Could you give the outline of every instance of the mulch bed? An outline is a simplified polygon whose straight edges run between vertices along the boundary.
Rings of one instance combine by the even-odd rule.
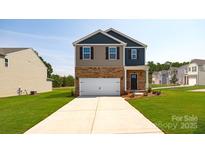
[[[121,96],[126,100],[135,99],[137,99],[147,97],[149,97],[160,96],[155,94],[149,93],[146,95],[148,96],[140,95],[135,95],[132,93],[130,93],[126,95]]]

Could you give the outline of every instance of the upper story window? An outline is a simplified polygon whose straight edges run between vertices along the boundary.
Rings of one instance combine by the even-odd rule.
[[[7,58],[5,58],[5,67],[8,67],[9,63],[8,65],[9,62]]]
[[[191,68],[190,66],[188,71],[191,72]]]
[[[117,48],[115,47],[109,47],[109,59],[112,59],[110,60],[114,59],[113,60],[116,59],[117,59]]]
[[[131,59],[137,59],[137,49],[131,49]]]
[[[197,71],[197,67],[195,66],[193,67],[192,68],[192,72],[196,72]]]
[[[83,47],[83,59],[91,59],[91,47]]]

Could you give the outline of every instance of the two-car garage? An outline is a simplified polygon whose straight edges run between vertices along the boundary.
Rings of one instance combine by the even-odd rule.
[[[101,95],[99,96],[106,95],[120,95],[120,78],[79,78],[79,91],[80,96],[84,96]]]

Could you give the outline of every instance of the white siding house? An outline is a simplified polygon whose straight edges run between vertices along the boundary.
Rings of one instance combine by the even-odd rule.
[[[197,59],[193,59],[189,65],[188,68],[188,84],[191,85],[205,85],[205,60]]]

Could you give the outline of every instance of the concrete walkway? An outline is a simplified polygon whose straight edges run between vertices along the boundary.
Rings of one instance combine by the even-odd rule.
[[[144,116],[121,97],[78,97],[48,117],[26,132],[26,134],[35,133],[162,133],[154,124],[144,117]]]
[[[171,86],[161,87],[151,88],[154,90],[166,89],[177,88],[188,87],[192,87],[194,85],[181,85],[177,86]]]
[[[196,89],[194,90],[190,90],[193,92],[205,92],[205,89]]]

